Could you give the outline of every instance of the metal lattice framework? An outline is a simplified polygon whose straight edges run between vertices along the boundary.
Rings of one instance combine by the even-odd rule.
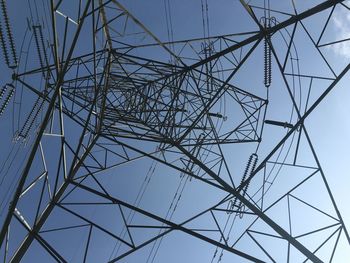
[[[0,91],[1,123],[13,122],[12,149],[1,168],[1,210],[0,255],[3,262],[162,262],[202,262],[203,258],[216,262],[341,262],[350,252],[350,238],[306,127],[308,117],[347,74],[350,64],[341,67],[328,57],[332,47],[349,41],[327,33],[336,11],[348,12],[350,8],[346,1],[329,0],[306,7],[287,2],[290,10],[283,9],[280,1],[237,1],[235,5],[244,23],[250,23],[255,30],[243,32],[237,27],[232,34],[210,35],[209,30],[208,0],[201,0],[204,37],[174,41],[170,28],[170,2],[165,0],[169,38],[166,42],[150,30],[120,0],[46,1],[27,1],[31,13],[24,28],[23,41],[15,41],[17,34],[12,34],[6,0],[1,0],[2,19],[0,37],[4,60],[12,75]],[[11,160],[24,160],[22,165],[14,166]],[[311,70],[312,61],[317,61],[319,69]],[[21,48],[17,57],[15,45]],[[300,53],[299,45],[307,51]],[[3,157],[8,152],[1,150]]]

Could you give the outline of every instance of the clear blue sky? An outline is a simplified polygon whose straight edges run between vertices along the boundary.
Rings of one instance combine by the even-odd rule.
[[[110,195],[132,204],[143,189],[145,181],[150,180],[138,207],[163,217],[174,208],[173,198],[176,192],[175,202],[179,196],[177,189],[183,187],[181,198],[171,219],[179,224],[199,212],[214,205],[226,196],[225,192],[197,180],[179,176],[179,172],[161,164],[157,164],[146,158],[141,158],[130,163],[98,173],[96,177]],[[313,113],[307,118],[305,125],[346,226],[350,223],[350,210],[347,201],[350,182],[348,174],[350,163],[348,159],[350,149],[348,112],[350,112],[348,78],[347,74]],[[32,93],[17,83],[14,101],[0,119],[0,165],[0,198],[1,204],[0,224],[5,218],[8,202],[35,136],[35,128],[26,144],[13,141],[14,132],[22,125],[36,98]],[[310,181],[293,192],[293,197],[284,198],[265,213],[294,237],[333,224],[333,220],[304,205],[297,197],[337,218],[335,211],[326,192],[320,171]],[[169,42],[166,24],[165,3],[170,3],[173,35],[174,40],[201,38],[203,34],[203,25],[201,0],[188,1],[184,0],[169,1],[154,0],[150,1],[120,1],[132,15],[140,21],[162,42]],[[120,262],[151,262],[154,256],[154,262],[219,262],[221,248],[215,253],[216,247],[179,231],[174,231],[163,239],[158,252],[154,253],[153,244],[148,245]],[[309,106],[318,98],[331,82],[317,77],[335,78],[313,45],[302,26],[298,24],[291,53],[292,60],[288,59],[285,72],[316,76],[312,81]],[[268,190],[264,198],[263,210],[314,171],[310,169],[267,164],[265,172],[268,177],[263,185],[264,168],[252,181],[248,193],[260,207],[261,186]],[[237,0],[208,0],[210,35],[214,36],[259,30]],[[251,223],[256,222],[248,229],[274,235],[276,234],[260,220],[254,221],[256,216],[244,215],[243,219],[215,211],[218,223],[223,230],[226,222],[233,228],[226,227],[223,234],[229,237],[228,243],[238,249],[270,263],[268,258],[245,231]],[[269,92],[266,119],[292,123],[297,122],[297,116],[275,58],[272,62],[272,82]],[[266,100],[267,92],[263,82],[263,43],[260,43],[229,83]],[[39,63],[33,40],[29,42],[32,32],[25,33],[30,12],[26,1],[8,1],[8,10],[18,53],[24,39],[24,51],[29,45],[27,70],[38,68]],[[77,229],[42,233],[43,237],[69,262],[81,262],[89,228],[85,226]],[[118,235],[123,231],[122,217],[117,207],[88,205],[83,207],[73,206],[68,207]],[[222,150],[235,184],[239,184],[249,157],[256,150],[258,143],[224,144]],[[87,262],[105,262],[127,249],[122,245],[118,251],[119,243],[94,228],[93,239]],[[326,43],[349,37],[350,13],[343,7],[337,6],[320,43]],[[217,121],[222,127],[219,134],[229,131],[243,119],[243,114],[230,94],[226,94],[212,109],[228,118],[225,122]],[[350,46],[348,42],[321,48],[322,53],[338,75],[349,62]],[[258,152],[258,165],[288,131],[282,127],[265,124]],[[255,233],[254,238],[263,244],[264,248],[278,262],[286,262],[288,243],[275,237],[264,237]],[[293,93],[300,111],[304,113],[310,82],[310,77],[293,77],[285,75]],[[56,208],[45,224],[43,230],[81,224],[81,220]],[[57,166],[60,140],[55,139],[43,139],[43,148],[50,176]],[[299,130],[269,160],[293,164]],[[30,222],[35,214],[33,206],[40,194],[40,183],[23,198],[18,207],[24,217]],[[317,39],[329,14],[329,10],[307,19],[303,23],[313,39]],[[44,36],[49,39],[50,26],[48,22],[49,14],[42,7],[42,0],[30,1],[35,23],[44,23]],[[289,41],[293,26],[275,33],[271,40],[279,58],[282,62],[287,49],[284,38]],[[338,226],[297,239],[305,246],[314,251]],[[161,47],[132,50],[130,54],[169,63],[169,56]],[[302,134],[296,164],[317,167],[304,134]],[[23,259],[24,263],[39,262],[54,262],[35,241]],[[90,30],[88,21],[82,32],[74,56],[92,51]],[[350,255],[350,247],[342,231],[333,262],[346,262]],[[195,229],[216,227],[211,216],[207,214],[184,226]],[[17,222],[10,226],[13,232],[9,250],[11,255],[25,234]],[[67,139],[75,146],[80,129],[65,116],[65,127]],[[225,69],[224,73],[215,75],[222,80],[226,79],[232,71],[230,60],[234,57],[227,56],[218,63],[217,70]],[[141,229],[132,230],[136,242],[143,242],[155,235],[159,231]],[[143,33],[123,39],[134,45],[154,43],[154,39]],[[337,235],[336,233],[316,255],[328,262]],[[69,1],[63,1],[60,12],[76,20],[77,7]],[[68,198],[72,202],[102,200],[80,190]],[[273,9],[293,14],[291,1],[270,1]],[[157,144],[120,139],[134,147],[151,152]],[[2,60],[0,64],[1,75],[0,84],[11,82],[11,72]],[[198,59],[189,45],[183,47],[179,43],[175,48],[176,53]],[[298,12],[304,11],[322,1],[294,1]],[[136,214],[131,224],[160,225],[146,217]],[[31,173],[31,178],[43,171],[41,156],[37,154]],[[38,90],[44,85],[39,74],[24,79]],[[221,262],[247,262],[238,256],[225,252]],[[144,31],[129,18],[126,33],[134,33]],[[63,17],[57,12],[59,42],[63,41]],[[291,247],[291,262],[302,262],[303,256]],[[167,157],[180,167],[179,155],[167,152]],[[216,240],[220,239],[218,232],[198,232]],[[278,23],[287,19],[288,15],[273,13]],[[233,55],[244,56],[253,45],[249,45]],[[24,71],[26,54],[22,53],[19,72]],[[85,184],[100,190],[90,177]],[[111,151],[122,152],[121,147],[106,145]],[[69,23],[70,41],[76,25]],[[288,204],[291,209],[292,232],[288,218]],[[110,164],[119,162],[119,157],[111,155]],[[221,171],[223,179],[229,182],[227,171]],[[262,1],[248,1],[252,5],[262,6]],[[38,6],[39,22],[36,18],[34,1]],[[38,126],[45,111],[40,114],[34,126]],[[95,165],[94,160],[88,157],[86,165]],[[230,37],[235,41],[240,41],[247,36]],[[94,153],[101,159],[100,148],[96,147]],[[263,16],[262,10],[255,9],[258,18]],[[183,59],[188,66],[196,60]],[[200,49],[199,41],[193,43],[193,48]],[[113,9],[107,9],[107,16],[113,15]],[[215,166],[211,169],[217,174],[219,168]],[[207,160],[216,159],[210,154]],[[227,208],[227,202],[219,208]],[[83,170],[77,176],[87,173]],[[67,148],[68,160],[71,155]],[[58,125],[53,129],[58,133]],[[127,215],[131,211],[124,208]],[[70,70],[69,77],[75,74]],[[219,151],[214,145],[213,151]],[[130,151],[131,156],[138,156]]]

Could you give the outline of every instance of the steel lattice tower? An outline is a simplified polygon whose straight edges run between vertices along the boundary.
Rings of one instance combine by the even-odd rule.
[[[311,4],[292,1],[236,1],[234,5],[242,23],[234,26],[231,34],[213,34],[210,30],[208,6],[214,1],[201,0],[199,14],[204,36],[184,40],[175,38],[173,30],[174,19],[171,7],[176,1],[159,1],[165,5],[167,38],[160,37],[120,0],[49,0],[25,2],[29,14],[26,23],[16,23],[20,18],[11,13],[5,0],[1,0],[0,44],[7,71],[0,79],[5,82],[0,91],[0,123],[13,127],[7,139],[12,140],[10,149],[1,148],[0,187],[1,208],[0,257],[3,262],[104,262],[202,262],[203,258],[211,262],[341,262],[350,252],[350,237],[307,129],[309,116],[346,75],[350,67],[350,63],[339,63],[329,58],[332,47],[349,41],[328,33],[337,11],[348,17],[350,5],[342,0],[315,1]],[[245,23],[255,30],[245,30]],[[159,10],[144,10],[156,14]]]

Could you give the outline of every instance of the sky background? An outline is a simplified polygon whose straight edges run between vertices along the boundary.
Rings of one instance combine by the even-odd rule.
[[[350,108],[348,101],[350,91],[348,74],[346,75],[310,116],[305,123],[323,169],[345,223],[348,227],[350,220],[350,210],[347,202],[350,185],[349,175],[350,127],[348,119]],[[140,206],[164,217],[178,185],[185,183],[178,172],[161,165],[156,165],[146,158],[104,173],[98,178],[117,196],[132,203],[135,199],[149,171],[155,166],[155,174],[149,184]],[[26,144],[13,142],[13,121],[17,121],[20,115],[22,124],[35,98],[31,92],[25,91],[22,100],[23,107],[20,114],[16,104],[10,106],[0,120],[1,125],[0,162],[7,164],[0,167],[2,184],[0,190],[0,199],[5,201],[1,206],[1,222],[3,222],[6,209],[5,205],[16,179],[16,172],[21,169],[35,134],[32,132],[31,138]],[[208,0],[210,35],[222,35],[243,32],[256,31],[257,27],[236,0]],[[210,262],[215,252],[215,247],[180,232],[176,232],[164,240],[154,262]],[[203,31],[200,0],[188,1],[170,1],[174,38],[178,40],[202,37]],[[224,197],[224,193],[193,180],[187,183],[179,206],[174,216],[174,221],[179,222]],[[168,41],[164,8],[165,2],[160,0],[150,1],[121,1],[121,3],[155,35],[162,41]],[[230,83],[265,99],[266,89],[263,84],[263,47],[261,43]],[[269,90],[269,103],[267,111],[267,119],[296,123],[295,111],[290,119],[292,105],[274,59],[273,61],[272,84]],[[295,41],[301,73],[332,78],[332,74],[315,50],[300,24],[296,32]],[[48,234],[44,237],[63,251],[68,262],[79,262],[84,249],[83,244],[86,237],[86,228],[84,231],[73,233],[70,242],[65,244],[66,233]],[[239,182],[249,156],[256,148],[256,143],[223,146],[230,170],[234,174],[235,182]],[[350,37],[350,12],[343,7],[337,6],[320,44]],[[14,0],[7,4],[17,49],[19,50],[24,37],[27,24],[26,18],[30,15],[24,1]],[[323,53],[337,74],[349,63],[350,53],[350,43],[344,42],[339,44],[321,48]],[[263,141],[259,150],[259,161],[265,156],[286,132],[283,128],[265,125],[263,135]],[[88,262],[99,262],[100,258],[107,259],[114,253],[115,242],[101,235],[96,234],[95,250],[91,251]],[[107,208],[87,208],[79,211],[119,233],[122,229],[120,224],[114,225],[107,219],[119,216]],[[293,171],[285,171],[285,179],[277,180],[266,198],[266,203],[272,202],[297,180],[293,175]],[[327,207],[327,199],[323,195],[320,183],[316,182],[306,188],[302,193],[306,199]],[[328,14],[329,10],[303,21],[313,37],[317,37]],[[309,78],[300,78],[301,93],[299,89],[299,79],[295,78],[295,96],[302,103],[301,111],[304,111]],[[163,50],[157,48],[134,50],[135,54],[168,62],[169,58]],[[229,119],[223,125],[223,129],[231,129],[230,124],[236,115],[232,101],[229,96],[225,96],[222,103],[226,105],[223,112]],[[74,55],[82,54],[91,48],[91,37],[88,30],[83,30],[79,44]],[[285,53],[286,47],[282,37],[288,35],[285,29],[273,36],[272,41],[279,55]],[[24,262],[32,262],[40,256],[45,258],[45,262],[51,262],[35,243],[27,253]],[[312,87],[310,104],[317,98],[330,82],[315,80]],[[141,262],[150,255],[151,245],[121,262]],[[49,163],[57,161],[56,142],[48,142],[45,151]],[[304,164],[315,164],[305,142],[298,159]],[[293,12],[290,1],[271,1],[271,5],[276,9],[288,12]],[[11,81],[12,72],[6,69],[3,60],[0,65],[1,72],[0,85]],[[67,139],[74,140],[79,131],[66,117]],[[32,44],[29,49],[28,69],[34,68],[39,64]],[[306,10],[321,1],[300,1],[295,1],[298,12]],[[346,262],[350,249],[344,245],[333,262]],[[56,225],[73,219],[57,214],[52,216],[49,224]],[[63,1],[61,13],[70,13],[73,20],[76,11],[67,1]],[[226,252],[221,262],[246,262]],[[150,38],[141,36],[127,39],[134,44],[151,42]],[[29,196],[20,206],[30,217],[31,201]],[[283,226],[286,212],[278,210],[271,212],[271,216],[280,219]],[[39,7],[38,12],[44,22],[47,18],[41,1],[36,1]],[[146,233],[141,231],[134,234],[141,240],[153,235],[155,232]],[[18,150],[18,155],[10,167],[6,157]],[[136,146],[150,150],[154,145],[127,141]],[[128,31],[135,32],[141,30],[136,24],[128,23]],[[250,242],[244,241],[237,247],[249,251]],[[266,242],[266,249],[273,252],[274,241]],[[35,75],[29,81],[37,84],[43,81]],[[58,28],[62,31],[62,16],[56,13],[59,24]],[[286,262],[283,256],[276,254],[276,262]],[[275,14],[277,21],[283,21],[287,16]],[[244,220],[240,220],[236,229],[244,229]],[[303,223],[308,226],[318,222],[304,222],[299,222],[300,232]],[[256,179],[252,185],[251,191],[260,187]],[[19,92],[22,88],[18,88],[15,97],[16,102],[20,101]],[[253,5],[261,5],[261,1],[249,1]],[[197,225],[206,224],[208,219],[204,218]],[[227,217],[226,213],[220,216],[223,223]],[[146,220],[141,217],[135,219],[134,223]],[[49,28],[46,24],[45,31],[46,38]],[[223,60],[223,68],[230,66]],[[291,160],[292,155],[288,155],[285,160]],[[293,84],[293,78],[288,78],[289,83]],[[69,30],[75,30],[72,22]],[[287,64],[287,71],[291,69],[291,64]],[[16,239],[20,239],[23,234],[18,234]],[[25,62],[21,59],[21,70]],[[299,213],[296,204],[294,212]],[[257,11],[258,18],[263,15]],[[217,255],[213,262],[219,261]],[[286,28],[291,33],[292,27]],[[227,77],[229,73],[225,73],[223,77]],[[88,199],[88,195],[82,197]]]

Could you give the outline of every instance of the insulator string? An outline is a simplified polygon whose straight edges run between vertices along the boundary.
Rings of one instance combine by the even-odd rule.
[[[7,10],[7,6],[5,0],[1,0],[0,3],[4,20],[5,24],[5,27],[8,40],[11,52],[10,52],[12,56],[13,64],[10,64],[9,60],[9,56],[7,57],[8,61],[6,61],[7,65],[11,68],[16,68],[18,63],[17,58],[16,50],[14,42],[14,40],[10,24],[10,22]],[[2,33],[2,38],[4,38],[3,31]]]
[[[271,51],[270,44],[271,36],[268,32],[264,39],[264,84],[267,88],[271,85],[272,77],[272,70],[271,55]],[[269,18],[265,18],[265,29],[269,29],[271,25],[271,22]]]
[[[2,25],[1,21],[0,20],[0,37],[1,47],[5,61],[6,65],[9,66],[10,64],[9,56],[6,43],[4,36]]]
[[[38,97],[34,104],[34,105],[25,122],[18,134],[17,139],[21,138],[24,140],[26,140],[30,131],[32,128],[37,117],[41,111],[45,100],[40,97]]]
[[[9,103],[14,94],[15,89],[13,85],[11,84],[6,84],[6,86],[10,87],[10,89],[0,107],[0,117],[3,114]],[[5,89],[8,90],[8,88]]]
[[[41,69],[43,70],[44,66],[44,60],[42,52],[41,42],[39,36],[38,37],[38,32],[42,34],[42,33],[41,29],[40,31],[41,25],[37,26],[33,26],[33,31],[35,42],[36,47],[39,58],[39,61]],[[45,78],[45,75],[43,71],[42,73],[44,78]],[[37,33],[37,29],[39,29],[38,31]]]

